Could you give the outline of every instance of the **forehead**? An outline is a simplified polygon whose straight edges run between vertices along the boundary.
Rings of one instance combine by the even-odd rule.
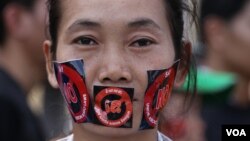
[[[93,19],[97,20],[102,23],[106,23],[105,22],[109,23],[114,21],[118,21],[122,23],[126,22],[128,20],[140,18],[148,18],[160,23],[164,24],[164,21],[166,24],[166,12],[164,4],[162,0],[64,0],[61,6],[61,9],[63,17],[62,16],[63,21],[69,23],[73,23],[75,20],[84,18],[85,19]]]

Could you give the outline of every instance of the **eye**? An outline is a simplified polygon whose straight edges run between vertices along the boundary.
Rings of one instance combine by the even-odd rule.
[[[155,43],[155,42],[149,39],[143,38],[144,39],[140,39],[135,41],[131,44],[131,46],[138,47],[146,47],[151,45]]]
[[[82,37],[84,36],[80,37],[79,37],[74,40],[73,43],[81,45],[86,45],[87,46],[88,45],[89,46],[98,44],[97,43],[94,39],[87,37]]]

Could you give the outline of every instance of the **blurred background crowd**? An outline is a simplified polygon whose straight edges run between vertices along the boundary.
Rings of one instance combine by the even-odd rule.
[[[160,131],[176,141],[217,141],[221,140],[221,125],[226,124],[250,124],[250,0],[197,0],[198,20],[195,20],[193,25],[187,25],[187,38],[192,41],[193,53],[197,63],[197,84],[196,95],[190,97],[186,97],[186,90],[189,84],[185,83],[179,88],[175,88],[170,100],[160,117],[159,126]],[[47,23],[48,17],[46,5],[46,0],[1,0],[0,3],[0,140],[21,140],[50,140],[62,137],[71,132],[71,120],[64,105],[63,98],[58,90],[51,88],[47,81],[42,46],[44,40],[48,38],[47,31]],[[188,15],[184,20],[189,20]]]

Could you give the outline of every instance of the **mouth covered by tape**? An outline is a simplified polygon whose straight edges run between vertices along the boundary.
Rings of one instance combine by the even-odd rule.
[[[133,111],[132,102],[134,90],[133,88],[126,88],[112,87],[94,86],[94,95],[95,107],[94,105],[95,116],[93,122],[93,123],[110,127],[114,127],[131,128],[132,126],[132,117]]]
[[[94,86],[94,92],[93,96],[94,102],[92,105],[91,101],[90,96],[87,90],[85,79],[84,64],[83,60],[74,60],[72,61],[63,62],[61,63],[55,62],[54,65],[55,72],[59,87],[65,99],[68,108],[72,117],[76,123],[91,123],[108,127],[125,128],[132,128],[133,114],[133,104],[134,88],[130,88],[99,86]],[[152,129],[156,126],[159,112],[166,104],[170,95],[174,82],[175,77],[178,65],[177,61],[171,68],[162,70],[158,70],[148,71],[148,86],[145,93],[143,113],[140,130]]]

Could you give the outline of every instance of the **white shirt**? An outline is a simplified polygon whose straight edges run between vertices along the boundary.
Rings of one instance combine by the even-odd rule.
[[[159,131],[158,134],[158,141],[173,141],[161,133]],[[73,141],[73,134],[70,135],[64,138],[57,140],[58,141]]]

